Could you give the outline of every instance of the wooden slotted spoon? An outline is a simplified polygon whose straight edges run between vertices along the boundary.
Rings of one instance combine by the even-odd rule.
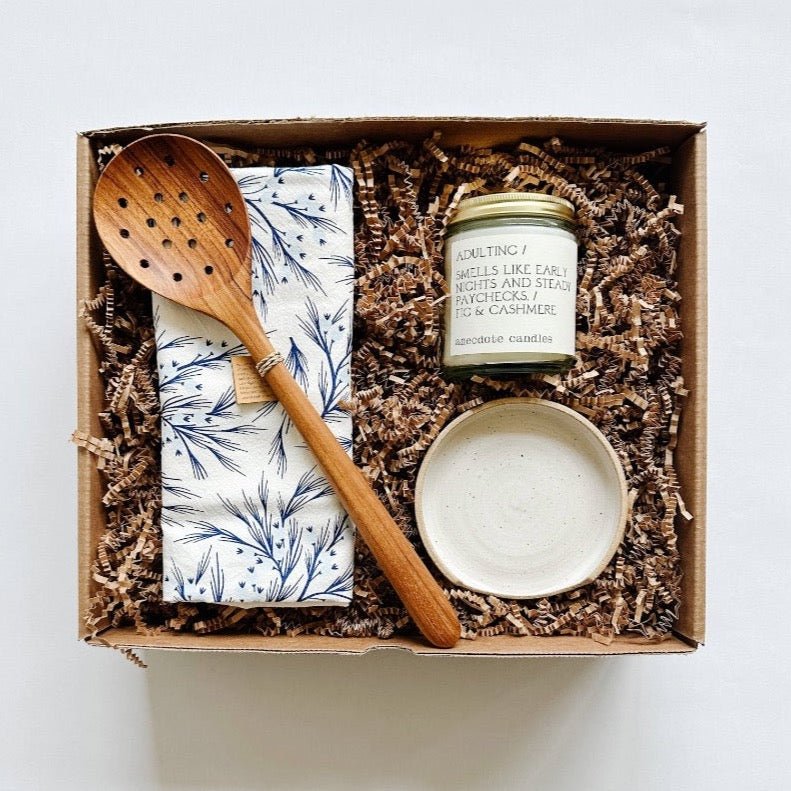
[[[250,259],[251,234],[245,201],[227,166],[208,147],[186,136],[163,134],[145,137],[129,145],[106,166],[96,186],[93,211],[97,229],[108,252],[123,270],[142,285],[167,298],[216,318],[236,334],[256,361],[264,361],[265,380],[313,452],[358,530],[424,636],[437,647],[452,647],[460,637],[460,623],[439,586],[358,469],[329,430],[277,354],[263,330],[252,302]]]

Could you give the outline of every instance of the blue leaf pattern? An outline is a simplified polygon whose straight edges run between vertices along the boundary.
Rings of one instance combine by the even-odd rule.
[[[352,185],[353,187],[352,175],[348,168],[336,165],[331,165],[330,180],[330,197],[334,208],[337,209],[339,202],[350,200],[352,195]]]
[[[162,423],[162,517],[165,578],[163,595],[167,601],[215,602],[243,606],[276,605],[287,606],[346,605],[352,598],[354,528],[290,419],[276,402],[237,405],[233,388],[230,358],[247,352],[234,335],[213,320],[154,295],[154,307]],[[248,168],[233,171],[245,198],[254,234],[251,249],[254,305],[270,337],[291,372],[345,448],[351,454],[351,418],[342,406],[350,391],[350,372],[353,272],[352,175],[349,169],[334,165],[303,168]]]
[[[342,305],[334,314],[328,313],[321,314],[312,299],[308,298],[305,303],[305,315],[299,318],[299,323],[305,334],[316,347],[321,362],[318,383],[322,404],[321,415],[327,422],[342,419],[345,413],[340,406],[343,398],[348,396],[350,384],[351,335],[344,324],[347,309],[347,305]]]

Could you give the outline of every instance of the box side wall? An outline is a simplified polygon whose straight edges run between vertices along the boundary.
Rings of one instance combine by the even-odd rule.
[[[103,493],[102,481],[93,456],[83,449],[78,449],[78,458],[78,634],[81,639],[88,633],[84,617],[94,587],[91,577],[91,569],[99,537],[105,526],[105,516],[101,501]],[[94,297],[101,284],[101,248],[91,220],[91,202],[97,171],[89,140],[79,135],[77,141],[77,302]],[[92,337],[78,311],[76,330],[77,336],[78,430],[99,437],[104,434],[98,417],[103,401],[102,383],[98,372],[99,356]]]
[[[675,457],[682,495],[687,509],[693,516],[693,521],[684,523],[679,518],[679,545],[682,562],[682,602],[676,629],[678,633],[699,643],[705,639],[705,593],[707,422],[707,205],[706,182],[706,133],[702,130],[684,143],[676,153],[674,164],[677,188],[685,209],[678,222],[682,233],[679,251],[679,290],[683,298],[681,309],[683,336],[682,347],[682,371],[686,386],[690,392],[682,414]]]
[[[313,636],[289,637],[266,637],[254,635],[232,634],[205,636],[190,634],[157,634],[148,636],[140,635],[130,628],[109,630],[101,635],[104,644],[120,648],[206,651],[241,651],[267,653],[321,653],[362,654],[381,649],[399,649],[423,656],[484,656],[507,657],[570,656],[607,656],[629,654],[644,654],[691,653],[695,648],[673,636],[661,642],[650,642],[640,638],[618,638],[607,646],[584,637],[559,636],[555,637],[511,636],[481,637],[473,641],[462,640],[453,649],[439,649],[428,645],[418,638],[399,637],[388,640]]]
[[[517,142],[524,137],[545,138],[557,135],[568,142],[587,142],[597,145],[618,147],[627,150],[666,145],[676,146],[701,128],[701,124],[684,121],[666,121],[558,118],[479,118],[440,117],[434,118],[281,119],[256,121],[226,121],[162,124],[153,126],[98,130],[86,134],[125,143],[152,132],[170,132],[190,135],[218,143],[258,145],[265,147],[324,146],[345,146],[360,139],[377,140],[403,139],[423,140],[439,128],[442,132],[442,144],[449,146],[464,144],[486,146]]]

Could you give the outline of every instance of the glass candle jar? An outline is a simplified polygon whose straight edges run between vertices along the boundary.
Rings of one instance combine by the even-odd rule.
[[[448,227],[445,243],[445,268],[449,294],[446,304],[443,365],[446,376],[453,378],[481,375],[504,377],[529,373],[566,371],[575,361],[577,246],[574,205],[565,199],[541,193],[508,192],[470,198],[461,202]]]

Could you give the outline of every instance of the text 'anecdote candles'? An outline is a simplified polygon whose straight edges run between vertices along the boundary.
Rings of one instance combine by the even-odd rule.
[[[427,454],[419,473],[416,494],[416,517],[423,542],[438,568],[454,583],[473,590],[508,598],[539,598],[572,589],[595,579],[610,561],[622,538],[628,511],[628,499],[623,469],[611,446],[597,428],[571,408],[538,398],[514,398],[489,402],[462,415],[445,428]]]

